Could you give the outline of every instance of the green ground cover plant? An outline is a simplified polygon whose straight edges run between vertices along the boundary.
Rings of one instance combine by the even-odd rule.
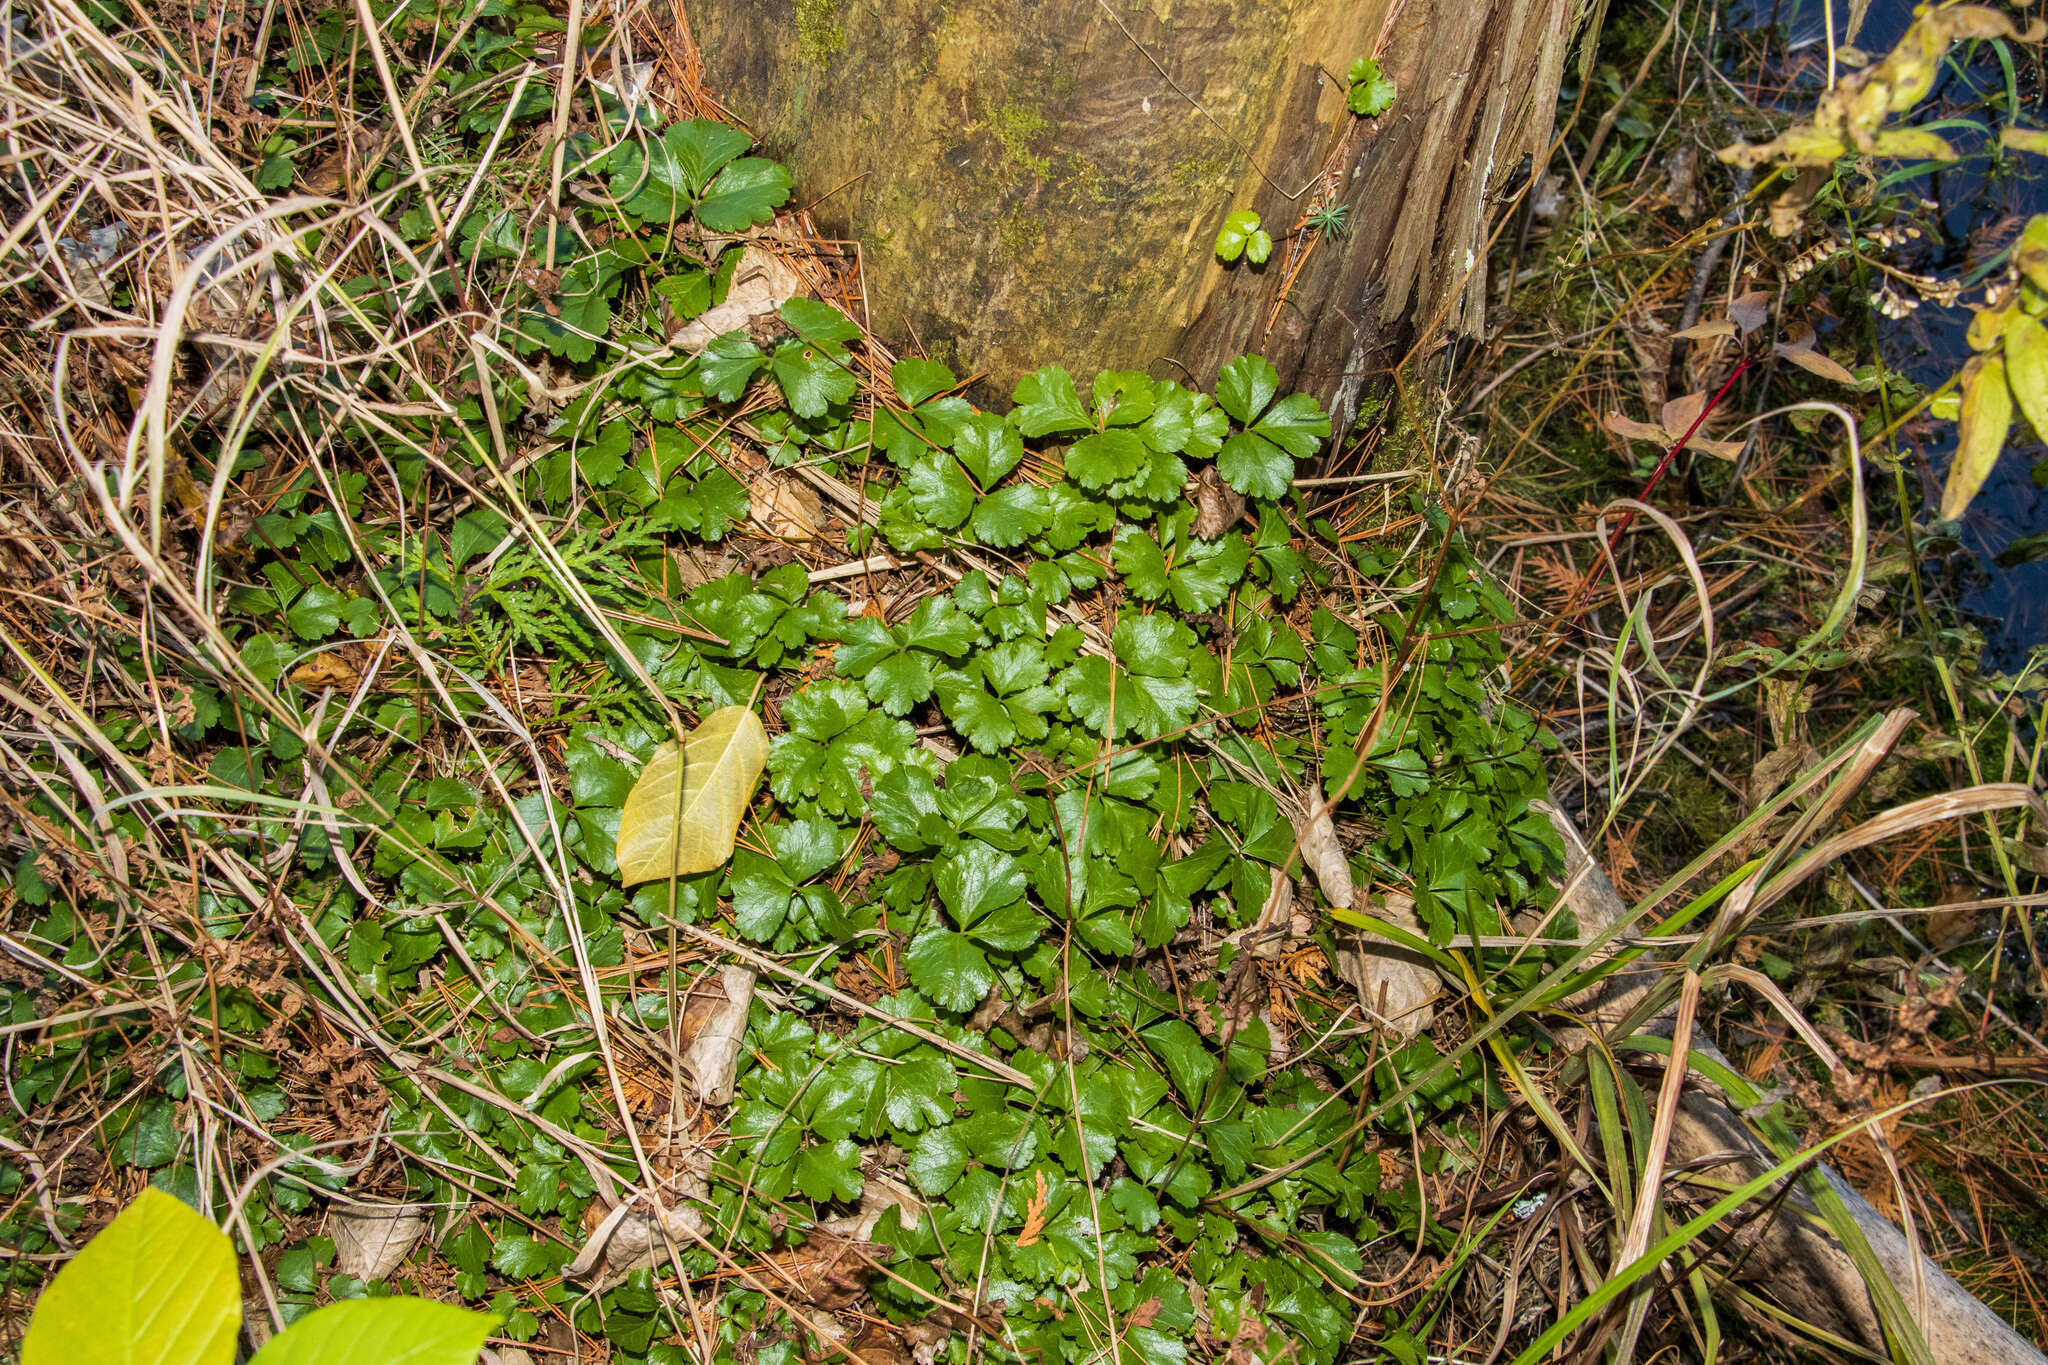
[[[932,358],[894,354],[869,330],[856,268],[806,228],[791,175],[599,10],[369,0],[233,29],[254,46],[223,65],[203,19],[169,33],[124,7],[50,5],[0,80],[25,157],[5,301],[10,506],[0,631],[6,857],[0,1206],[10,1318],[155,1218],[239,1259],[241,1283],[163,1289],[208,1305],[209,1351],[242,1320],[279,1330],[255,1361],[296,1360],[316,1327],[429,1298],[500,1351],[673,1365],[1026,1360],[1424,1361],[1483,1321],[1498,1358],[1533,1362],[1567,1339],[1716,1354],[1744,1291],[1719,1277],[1728,1217],[1814,1155],[1786,1115],[1813,1098],[1691,1064],[1757,1116],[1773,1167],[1736,1193],[1657,1190],[1655,1006],[1789,976],[1733,963],[1758,914],[1819,882],[1822,818],[1849,812],[1894,729],[1869,717],[1826,754],[1798,749],[1801,684],[1851,663],[1868,545],[1859,491],[1826,614],[1716,654],[1708,607],[1681,630],[1647,587],[1579,661],[1575,723],[1605,713],[1609,813],[1673,777],[1656,763],[1709,707],[1766,691],[1794,762],[1737,811],[1714,786],[1675,818],[1697,836],[1606,927],[1577,924],[1548,794],[1549,731],[1509,650],[1515,600],[1459,525],[1470,487],[1449,467],[1402,483],[1342,463],[1413,430],[1342,432],[1255,353],[1202,382],[1067,358],[994,393]],[[1975,805],[1910,806],[1897,829],[1980,815],[2017,897],[2028,800],[1972,754]],[[1566,1055],[1583,990],[1654,953],[1668,970],[1607,1049]],[[1584,1294],[1503,1317],[1491,1300],[1527,1268],[1508,1242],[1570,1257]],[[1252,214],[1232,214],[1214,254],[1263,264],[1273,241]],[[1393,85],[1361,60],[1346,91],[1355,115],[1385,114]],[[1435,1023],[1375,974],[1397,947]],[[1350,225],[1328,197],[1298,227],[1334,248]],[[2016,752],[1985,728],[1970,737],[2010,778]]]
[[[1505,1098],[1470,1046],[1447,1056],[1330,977],[1325,962],[1354,932],[1318,909],[1301,831],[1336,812],[1359,887],[1409,887],[1428,942],[1497,934],[1560,865],[1555,836],[1529,803],[1544,790],[1539,727],[1499,689],[1506,604],[1426,494],[1409,499],[1398,536],[1350,536],[1294,486],[1331,434],[1325,413],[1254,354],[1225,365],[1212,394],[1140,372],[1039,369],[990,411],[943,364],[888,356],[825,291],[793,290],[690,346],[674,338],[743,292],[791,181],[737,129],[701,118],[663,124],[629,101],[551,102],[517,73],[563,26],[537,6],[372,7],[395,44],[383,51],[336,13],[281,31],[248,97],[260,138],[245,202],[277,209],[208,240],[197,361],[138,398],[126,454],[60,476],[146,573],[108,588],[116,616],[55,618],[5,641],[48,734],[11,874],[21,940],[52,975],[4,987],[15,1023],[36,1020],[45,989],[77,995],[91,1022],[43,1039],[9,1063],[15,1091],[40,1112],[91,1112],[93,1149],[228,1226],[282,1320],[411,1282],[495,1313],[513,1343],[558,1320],[631,1360],[673,1361],[707,1331],[719,1360],[815,1354],[820,1300],[771,1268],[860,1228],[858,1275],[879,1321],[943,1326],[940,1357],[1208,1353],[1335,1361],[1368,1301],[1368,1248],[1438,1240],[1408,1149],[1416,1131]],[[290,93],[326,82],[374,99],[397,63],[434,112],[373,148],[336,148],[370,226],[293,205],[324,138]],[[709,797],[738,843],[675,858],[644,830],[701,799],[667,769],[635,811],[634,783],[700,718],[729,745],[766,720],[765,793],[740,771]],[[432,1210],[413,1257],[364,1275],[311,1220],[327,1194],[358,1187],[365,1140],[404,1204]],[[718,1075],[690,1073],[692,1010],[732,954],[761,970]],[[111,310],[150,308],[151,265],[133,246],[93,266]],[[136,57],[106,13],[65,31],[89,79]],[[87,1003],[143,973],[198,1032]],[[61,1247],[86,1210],[13,1209],[10,1244]],[[65,785],[67,754],[88,752],[125,794],[97,817]],[[115,846],[133,850],[133,881],[97,882],[84,869]],[[175,642],[117,624],[152,608],[176,617]],[[276,317],[275,345],[227,344],[257,315]],[[173,927],[135,902],[190,887]],[[306,364],[306,319],[347,363]],[[695,1319],[673,1289],[696,1281],[717,1306]],[[118,199],[87,226],[129,241]]]

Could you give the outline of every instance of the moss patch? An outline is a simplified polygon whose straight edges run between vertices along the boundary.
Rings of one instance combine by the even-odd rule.
[[[1050,157],[1037,150],[1036,142],[1048,129],[1047,121],[1037,107],[1012,99],[993,111],[988,117],[987,126],[1002,148],[1005,161],[1036,178],[1046,179],[1051,173]]]
[[[845,48],[845,35],[839,19],[837,0],[797,0],[796,21],[799,60],[806,65],[824,65],[832,56]]]

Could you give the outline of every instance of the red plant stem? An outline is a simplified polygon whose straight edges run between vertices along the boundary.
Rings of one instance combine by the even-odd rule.
[[[1738,365],[1676,443],[1665,453],[1636,501],[1646,503],[1663,480],[1675,458],[1685,447],[1752,363],[1748,356],[1744,356]],[[1595,567],[1588,581],[1588,589],[1596,582],[1617,550],[1622,536],[1635,519],[1636,511],[1630,508],[1610,536],[1607,558]]]

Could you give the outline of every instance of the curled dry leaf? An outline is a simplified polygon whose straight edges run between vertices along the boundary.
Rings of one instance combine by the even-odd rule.
[[[1855,377],[1853,373],[1816,348],[1816,336],[1812,327],[1802,322],[1788,326],[1785,339],[1775,344],[1773,348],[1775,354],[1818,376],[1846,384],[1855,384]]]
[[[1945,522],[1960,517],[1986,481],[2004,445],[2014,403],[2003,360],[1996,356],[1973,357],[1964,369],[1958,446],[1941,501],[1940,516]]]
[[[595,1280],[601,1292],[621,1281],[633,1271],[653,1264],[658,1258],[665,1257],[671,1242],[681,1248],[694,1247],[709,1227],[703,1216],[687,1201],[668,1207],[643,1195],[636,1195],[610,1210],[592,1232],[575,1259],[561,1272],[566,1280],[578,1281]],[[708,1187],[699,1175],[693,1183],[700,1187],[700,1196],[708,1196]]]
[[[1665,448],[1676,445],[1699,417],[1706,403],[1706,393],[1700,392],[1672,399],[1663,405],[1660,424],[1642,423],[1617,412],[1608,414],[1602,421],[1606,429],[1630,439],[1649,441]],[[1719,458],[1734,459],[1741,454],[1743,442],[1712,439],[1695,432],[1687,442],[1687,447]]]
[[[880,1222],[890,1209],[898,1209],[898,1224],[907,1230],[915,1227],[926,1211],[927,1206],[908,1185],[883,1172],[864,1174],[861,1202],[856,1212],[842,1217],[822,1221],[818,1227],[837,1236],[861,1242],[869,1241]]]
[[[737,826],[752,798],[768,756],[769,741],[759,718],[746,706],[730,706],[713,712],[679,745],[670,740],[658,749],[627,797],[620,819],[616,857],[623,886],[656,879],[697,874],[722,866],[731,855]]]
[[[1414,1037],[1434,1020],[1434,1002],[1441,990],[1436,973],[1422,955],[1380,935],[1360,930],[1343,935],[1333,963],[1338,975],[1356,990],[1368,1017],[1405,1037]],[[1402,929],[1423,933],[1410,897],[1391,894],[1383,899],[1360,897],[1360,909]]]
[[[740,1047],[755,989],[756,973],[743,967],[729,965],[720,969],[720,995],[693,991],[685,1007],[684,1031],[696,1025],[695,1035],[688,1038],[682,1060],[694,1080],[697,1097],[706,1104],[723,1105],[731,1101]]]
[[[1667,446],[1673,439],[1661,426],[1636,421],[1619,412],[1610,412],[1603,419],[1604,429],[1629,439],[1642,440]]]
[[[1197,538],[1214,540],[1225,534],[1241,517],[1246,506],[1244,496],[1231,487],[1218,475],[1213,467],[1205,467],[1195,478],[1197,515],[1191,529]]]
[[[395,1205],[336,1209],[330,1214],[328,1232],[335,1245],[335,1270],[358,1280],[388,1279],[428,1228],[430,1216],[425,1206]]]
[[[1326,899],[1335,907],[1349,908],[1356,892],[1347,856],[1338,841],[1333,822],[1327,809],[1318,802],[1311,812],[1297,818],[1296,824],[1303,861],[1313,874]]]

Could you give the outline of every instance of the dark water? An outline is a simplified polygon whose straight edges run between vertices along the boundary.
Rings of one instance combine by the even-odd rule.
[[[1981,42],[1956,45],[1929,99],[1899,124],[1944,124],[1939,133],[1967,156],[1957,166],[1902,182],[1895,188],[1932,204],[1912,219],[1927,235],[1888,260],[1904,271],[1974,282],[2011,242],[2029,216],[2048,211],[2048,157],[2031,154],[1998,157],[1997,134],[2008,122],[2033,129],[2048,126],[2041,46]],[[2035,471],[2048,478],[2048,451],[2022,419],[2017,421],[1995,471],[1957,527],[1960,542],[1936,540],[1924,568],[1939,590],[1984,630],[1986,667],[2011,672],[2023,666],[2032,647],[2048,644],[2048,553],[2024,562],[2030,535],[2048,540],[2048,491],[2037,485]],[[1762,87],[1762,107],[1807,110],[1825,84],[1827,13],[1819,0],[1739,0],[1725,12],[1731,31],[1722,43],[1723,70],[1746,92]],[[1928,302],[1902,318],[1876,318],[1879,351],[1886,366],[1931,389],[1944,383],[1971,356],[1964,333],[1982,289],[1972,288],[1950,309]],[[1901,433],[1901,452],[1923,485],[1924,523],[1937,505],[1956,445],[1953,423],[1921,421]],[[1855,45],[1876,57],[1890,50],[1912,21],[1913,5],[1902,0],[1872,0]],[[2023,8],[1998,7],[2021,22],[2042,16],[2048,4],[2035,0]],[[1836,40],[1845,39],[1850,5],[1841,0],[1832,7]],[[1965,119],[1984,131],[1947,125]],[[1756,60],[1760,48],[1768,60],[1760,72]],[[1879,163],[1881,177],[1900,166]],[[1842,325],[1862,330],[1860,318]]]

